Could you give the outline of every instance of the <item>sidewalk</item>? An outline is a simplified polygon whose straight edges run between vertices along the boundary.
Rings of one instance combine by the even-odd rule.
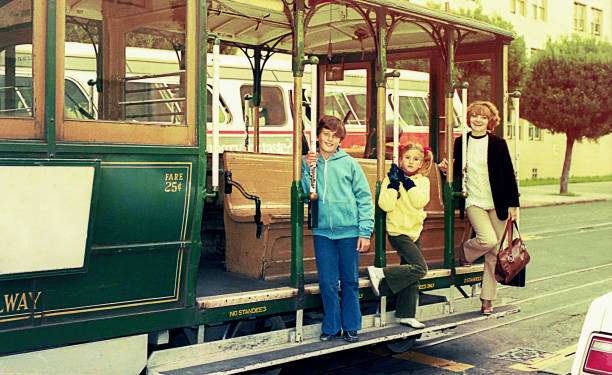
[[[519,186],[521,208],[568,204],[581,203],[599,201],[612,200],[612,181],[605,181],[606,182],[570,183],[568,186],[568,191],[577,195],[575,196],[563,196],[559,195],[560,184],[549,185],[527,186]]]

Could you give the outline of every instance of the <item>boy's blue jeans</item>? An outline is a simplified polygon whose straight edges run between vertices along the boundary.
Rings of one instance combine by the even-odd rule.
[[[359,307],[358,273],[359,257],[357,250],[358,237],[333,240],[323,236],[314,235],[314,246],[319,277],[319,284],[324,310],[324,317],[322,325],[322,333],[333,335],[339,332],[341,328],[346,331],[359,331],[361,327],[361,313]],[[340,302],[338,294],[338,280],[340,280],[342,297]]]

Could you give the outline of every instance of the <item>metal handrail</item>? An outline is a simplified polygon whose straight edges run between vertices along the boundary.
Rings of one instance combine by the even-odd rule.
[[[185,70],[181,70],[177,72],[176,72],[148,75],[134,76],[124,77],[120,79],[123,81],[130,81],[143,79],[154,78],[164,77],[171,76],[175,76],[186,73],[185,72]]]
[[[182,97],[182,98],[160,99],[143,100],[137,101],[123,101],[117,103],[120,105],[138,105],[149,104],[166,103],[170,103],[181,102],[186,101],[186,98]]]

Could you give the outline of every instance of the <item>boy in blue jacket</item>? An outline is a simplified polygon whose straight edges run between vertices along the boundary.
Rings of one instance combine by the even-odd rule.
[[[374,226],[374,208],[368,183],[364,173],[357,161],[338,147],[347,133],[341,120],[332,116],[323,116],[317,125],[318,153],[310,152],[302,161],[302,186],[305,192],[309,190],[310,183],[310,165],[317,160],[318,227],[313,229],[314,246],[319,278],[319,284],[324,310],[321,340],[327,341],[342,334],[345,341],[356,343],[359,339],[357,333],[361,328],[361,313],[359,307],[358,274],[359,253],[369,251],[370,239]],[[342,294],[341,303],[338,296],[338,280],[340,280]]]

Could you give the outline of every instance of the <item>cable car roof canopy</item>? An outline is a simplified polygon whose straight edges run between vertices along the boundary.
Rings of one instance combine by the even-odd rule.
[[[454,26],[457,40],[462,44],[479,43],[500,40],[507,44],[516,36],[512,32],[479,21],[397,0],[311,0],[306,2],[304,51],[308,55],[322,55],[376,52],[376,10],[386,10],[386,20],[388,31],[386,42],[387,52],[398,52],[431,48],[443,45],[444,28],[448,25]],[[208,19],[208,31],[215,34],[222,40],[228,41],[240,46],[259,46],[264,49],[290,53],[292,49],[293,18],[294,0],[209,0]]]

